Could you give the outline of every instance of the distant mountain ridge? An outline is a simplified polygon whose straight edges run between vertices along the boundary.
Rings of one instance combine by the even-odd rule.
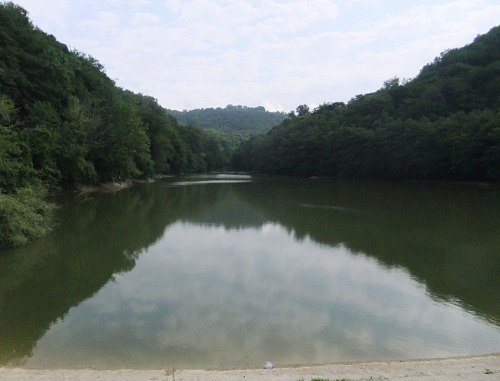
[[[283,112],[268,112],[263,106],[253,107],[228,105],[224,108],[206,108],[180,111],[167,109],[166,112],[177,119],[178,123],[182,125],[196,125],[208,129],[212,129],[227,133],[242,133],[247,136],[266,132],[275,126],[280,124],[283,120],[287,118],[287,114]]]

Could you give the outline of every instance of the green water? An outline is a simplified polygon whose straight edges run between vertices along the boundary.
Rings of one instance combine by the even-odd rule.
[[[276,364],[307,364],[357,360],[418,358],[500,352],[500,189],[459,185],[340,182],[317,179],[279,179],[221,175],[170,179],[134,187],[118,193],[66,196],[61,199],[61,225],[52,235],[23,248],[0,252],[0,365],[32,367],[160,368],[261,367],[267,359]]]

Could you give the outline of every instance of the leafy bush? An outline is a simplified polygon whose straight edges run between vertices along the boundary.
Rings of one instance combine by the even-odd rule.
[[[43,186],[37,189],[31,187],[19,188],[14,194],[0,194],[0,246],[5,247],[19,246],[25,244],[31,240],[42,236],[52,229],[54,223],[54,214],[56,207],[55,205],[46,201],[47,191]]]

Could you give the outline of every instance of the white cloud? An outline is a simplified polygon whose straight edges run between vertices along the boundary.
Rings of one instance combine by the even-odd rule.
[[[134,15],[133,13],[131,20],[131,24],[134,26],[140,26],[142,25],[147,26],[155,24],[157,24],[161,21],[160,17],[154,14],[148,13],[135,13]]]
[[[470,43],[477,34],[486,32],[500,20],[500,6],[493,0],[420,1],[417,5],[412,2],[359,0],[343,1],[321,0],[218,0],[172,0],[160,2],[145,0],[89,0],[84,3],[54,0],[50,8],[38,1],[20,0],[20,4],[30,11],[35,23],[65,43],[94,56],[105,66],[110,77],[117,79],[119,86],[154,96],[167,108],[183,108],[223,106],[227,103],[254,106],[264,103],[288,111],[303,103],[316,104],[350,99],[357,94],[374,91],[387,79],[394,76],[414,77],[424,65],[445,50]]]
[[[343,2],[348,6],[350,6],[361,3],[362,4],[378,4],[381,2],[378,0],[348,0]]]
[[[114,32],[122,25],[122,21],[120,15],[114,12],[106,11],[101,11],[92,19],[85,19],[78,22],[77,24],[80,28],[89,30],[90,33],[94,35],[98,33],[101,34]]]
[[[35,0],[24,0],[22,1],[14,1],[14,3],[18,4],[29,12],[29,17],[33,20],[37,20],[33,23],[43,29],[56,26],[59,27],[63,27],[69,24],[69,12],[70,4],[69,0],[53,0],[48,7],[46,2]]]

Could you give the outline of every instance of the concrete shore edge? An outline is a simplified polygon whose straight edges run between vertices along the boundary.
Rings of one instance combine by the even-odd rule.
[[[147,370],[133,370],[129,369],[113,370],[79,369],[75,370],[65,369],[44,369],[0,368],[0,381],[22,381],[33,380],[76,381],[92,380],[101,381],[133,381],[137,380],[156,381],[190,381],[197,380],[220,381],[240,380],[251,381],[309,381],[317,379],[333,381],[343,380],[347,381],[370,380],[420,380],[443,381],[459,380],[472,381],[493,381],[500,380],[500,353],[494,353],[485,355],[432,359],[392,361],[382,361],[339,363],[327,365],[286,367],[277,367],[271,370],[259,369],[223,370],[179,370],[175,369]]]

